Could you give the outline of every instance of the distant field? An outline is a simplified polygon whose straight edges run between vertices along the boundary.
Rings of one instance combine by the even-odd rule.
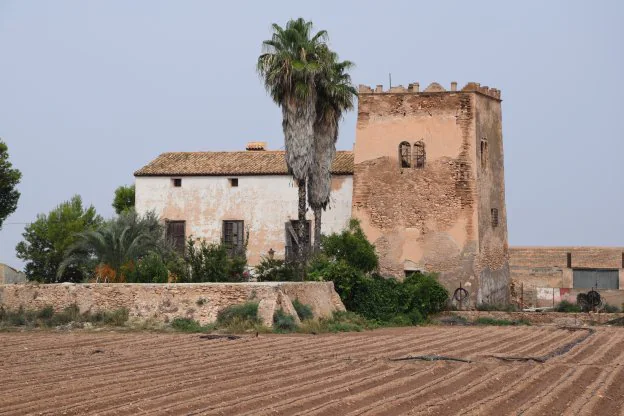
[[[490,356],[521,357],[543,357],[588,335],[588,331],[572,331],[550,327],[423,327],[379,330],[371,332],[330,335],[262,335],[235,340],[203,340],[198,335],[107,332],[32,332],[0,334],[0,414],[134,415],[143,414],[191,415],[200,414],[229,415],[237,414],[260,415],[293,414],[318,415],[399,415],[403,414],[448,415],[458,414],[471,415],[624,415],[624,328],[600,328],[581,343],[543,363],[532,361],[504,361]],[[471,360],[471,363],[448,361],[391,361],[390,358],[434,354]]]

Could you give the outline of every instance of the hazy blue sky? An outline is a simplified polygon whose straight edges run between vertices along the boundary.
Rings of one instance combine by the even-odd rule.
[[[23,172],[19,206],[0,232],[0,261],[22,267],[13,250],[26,223],[77,193],[106,217],[112,216],[111,200],[116,186],[133,183],[133,172],[163,151],[240,150],[250,140],[267,140],[271,148],[282,147],[281,113],[265,93],[254,69],[262,40],[270,36],[270,24],[301,16],[314,21],[317,28],[329,30],[331,44],[342,57],[358,64],[352,75],[355,84],[387,84],[389,71],[395,84],[439,82],[447,88],[451,81],[472,81],[502,89],[506,187],[510,245],[624,245],[624,193],[622,189],[624,150],[622,80],[624,73],[624,2],[620,1],[403,1],[226,1],[12,1],[0,0],[0,135],[8,144],[12,162]],[[354,140],[356,114],[351,112],[342,124],[339,148],[350,149]]]

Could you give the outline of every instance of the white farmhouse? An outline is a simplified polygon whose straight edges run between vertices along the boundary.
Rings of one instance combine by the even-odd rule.
[[[284,151],[267,151],[263,142],[248,143],[247,151],[221,152],[175,152],[162,154],[135,173],[136,197],[136,209],[140,214],[152,210],[166,223],[167,237],[181,250],[187,237],[191,237],[213,242],[222,242],[234,249],[242,247],[246,241],[249,265],[255,265],[273,249],[277,258],[283,258],[292,252],[293,240],[290,233],[297,219],[298,190],[292,176],[288,175]],[[352,196],[353,152],[338,150],[332,170],[332,186],[331,201],[322,218],[322,234],[342,231],[351,216]],[[312,211],[307,210],[308,227],[313,219]]]

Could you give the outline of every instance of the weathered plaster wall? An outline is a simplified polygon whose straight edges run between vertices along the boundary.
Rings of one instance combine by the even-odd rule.
[[[474,146],[476,162],[479,227],[479,251],[476,264],[476,271],[480,277],[480,292],[477,297],[479,302],[494,303],[507,303],[509,299],[509,287],[510,279],[508,259],[508,242],[504,176],[504,159],[502,129],[502,114],[500,101],[475,93],[476,112],[476,130]],[[492,224],[492,208],[497,210],[497,227]],[[481,141],[485,140],[487,148],[482,150]]]
[[[205,239],[211,242],[218,242],[221,238],[223,220],[243,220],[245,229],[249,231],[248,260],[250,265],[254,265],[272,248],[276,253],[276,257],[283,257],[285,249],[285,222],[297,219],[297,188],[291,177],[283,175],[267,175],[263,176],[238,176],[238,187],[230,187],[229,177],[220,176],[182,177],[182,187],[173,187],[171,177],[136,177],[136,210],[142,213],[152,208],[162,219],[186,221],[186,235]],[[323,213],[322,232],[329,233],[341,231],[347,223],[351,215],[352,179],[351,175],[338,175],[333,177],[331,201],[329,208]],[[313,213],[308,209],[307,219],[313,220]]]
[[[452,291],[462,283],[476,302],[480,277],[487,281],[488,299],[492,301],[505,301],[508,282],[504,270],[506,266],[506,221],[502,180],[502,142],[499,95],[478,97],[495,104],[479,102],[475,92],[445,91],[438,86],[430,87],[424,92],[407,91],[401,87],[394,88],[389,92],[383,92],[379,86],[375,92],[362,86],[360,90],[354,159],[355,163],[354,176],[353,216],[359,219],[369,239],[374,242],[380,255],[382,272],[401,277],[406,269],[440,272],[440,280]],[[481,131],[497,135],[499,143],[493,150],[501,155],[487,182],[478,187],[477,122]],[[399,162],[399,146],[404,140],[413,145],[417,141],[425,142],[426,160],[424,169],[401,168]],[[482,213],[493,198],[501,201],[501,229],[489,234],[480,230],[485,219]],[[493,111],[493,115],[476,116],[477,111]],[[488,192],[483,201],[479,197],[479,192]],[[482,234],[487,244],[481,246],[479,239]],[[500,299],[493,293],[502,293]]]
[[[39,309],[51,304],[57,311],[76,303],[81,312],[110,311],[121,308],[128,309],[130,316],[136,318],[167,322],[177,317],[184,317],[196,320],[203,324],[215,322],[219,311],[229,306],[251,301],[259,302],[259,317],[265,325],[272,326],[273,311],[280,308],[292,315],[297,316],[291,302],[297,298],[303,303],[311,306],[315,317],[329,317],[335,311],[344,311],[345,309],[331,282],[284,282],[282,283],[241,283],[237,284],[215,283],[189,284],[44,284],[0,285],[0,305],[10,310],[15,310],[21,307],[25,309]]]

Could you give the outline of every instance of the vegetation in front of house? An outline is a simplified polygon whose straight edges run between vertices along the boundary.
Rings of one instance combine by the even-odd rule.
[[[335,289],[348,310],[359,314],[365,318],[387,324],[404,325],[412,325],[424,322],[429,315],[442,311],[447,305],[449,297],[448,291],[437,281],[436,275],[416,273],[406,277],[403,281],[393,278],[382,277],[375,272],[378,265],[378,258],[373,246],[366,238],[357,220],[352,220],[347,229],[340,233],[323,237],[322,253],[311,262],[309,276],[318,280],[333,281]]]
[[[299,280],[296,268],[292,263],[284,261],[285,260],[266,257],[262,257],[260,263],[255,268],[255,274],[257,281],[262,282],[294,281]]]
[[[222,244],[210,244],[203,240],[198,242],[190,237],[187,241],[185,253],[177,269],[173,269],[178,278],[175,281],[185,283],[214,282],[240,282],[244,280],[247,260],[244,251],[240,253],[228,253],[228,249]]]
[[[257,70],[269,95],[282,110],[286,163],[298,186],[298,220],[296,231],[299,241],[305,241],[306,192],[315,216],[314,237],[317,252],[321,226],[321,214],[328,204],[331,187],[331,165],[335,155],[335,145],[338,135],[338,123],[344,112],[353,108],[353,101],[357,93],[351,82],[348,72],[354,63],[339,60],[338,55],[330,49],[327,43],[327,32],[323,30],[313,34],[313,23],[300,18],[289,20],[284,28],[274,22],[271,39],[263,41],[263,50],[257,61]],[[297,244],[297,274],[305,277],[306,244]]]
[[[1,230],[5,219],[17,209],[17,204],[21,193],[16,189],[21,179],[21,173],[18,169],[14,168],[9,160],[8,147],[1,139],[0,142],[0,228]]]
[[[81,282],[90,277],[92,271],[73,264],[69,265],[59,274],[59,267],[63,261],[66,250],[76,242],[78,233],[95,230],[102,224],[103,220],[96,212],[94,206],[83,207],[81,196],[76,196],[60,204],[48,213],[38,215],[35,221],[26,226],[22,235],[24,240],[18,243],[16,247],[17,257],[26,262],[24,272],[29,280],[45,283],[74,282]]]
[[[134,209],[135,203],[135,185],[131,185],[129,186],[121,186],[116,189],[114,193],[114,199],[112,205],[116,213],[119,214]]]
[[[49,328],[70,325],[77,327],[81,327],[88,323],[95,326],[109,326],[120,327],[125,325],[129,317],[128,310],[123,308],[111,311],[85,312],[81,314],[76,304],[67,307],[60,311],[54,311],[53,306],[46,306],[38,310],[28,310],[21,308],[15,311],[8,310],[0,306],[0,328],[15,327],[40,328]]]

